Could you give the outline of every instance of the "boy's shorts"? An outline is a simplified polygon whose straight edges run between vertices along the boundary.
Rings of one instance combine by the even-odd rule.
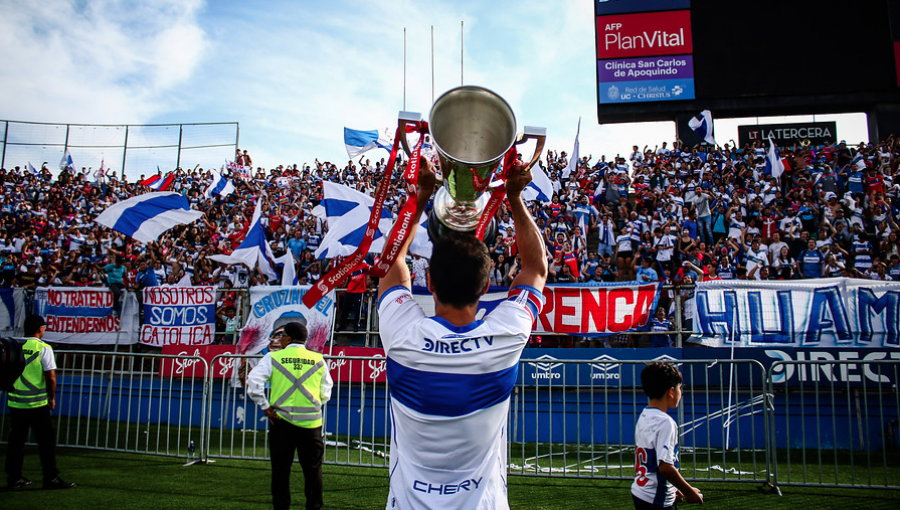
[[[634,504],[636,510],[674,510],[678,507],[675,505],[666,507],[652,504],[645,501],[641,499],[636,496],[632,495],[633,500]]]

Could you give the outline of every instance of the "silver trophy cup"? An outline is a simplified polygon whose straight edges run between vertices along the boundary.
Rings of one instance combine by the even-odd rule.
[[[517,135],[515,115],[507,102],[493,91],[478,86],[462,86],[447,91],[436,100],[430,112],[429,131],[431,142],[439,157],[441,174],[443,181],[435,196],[433,209],[428,219],[428,231],[432,238],[443,235],[448,229],[461,232],[474,232],[485,210],[493,187],[502,183],[491,181],[504,156],[514,144],[520,144],[534,138],[537,149],[528,164],[529,168],[536,163],[542,151],[546,137],[546,129],[525,126],[523,134]],[[405,134],[406,124],[419,121],[422,117],[418,113],[400,112],[399,119],[402,146],[407,153],[411,153]],[[496,220],[485,232],[485,240],[491,240],[496,233]]]

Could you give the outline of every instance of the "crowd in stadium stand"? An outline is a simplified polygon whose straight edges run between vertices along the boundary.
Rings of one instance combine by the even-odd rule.
[[[891,137],[881,143],[850,146],[843,142],[817,147],[781,147],[786,169],[778,180],[768,173],[766,146],[759,142],[743,147],[683,146],[679,140],[650,149],[635,146],[623,156],[593,158],[587,155],[571,166],[565,152],[547,151],[539,164],[554,186],[551,202],[532,201],[532,213],[545,234],[550,262],[550,283],[652,281],[687,284],[710,279],[778,280],[843,276],[879,280],[900,280],[900,244],[897,225],[899,182],[895,184],[900,158],[900,141]],[[145,246],[91,221],[111,203],[151,191],[145,186],[120,178],[112,172],[39,170],[37,174],[18,168],[0,171],[0,285],[17,287],[110,285],[134,289],[154,285],[184,283],[240,288],[268,283],[262,275],[243,266],[224,266],[207,259],[207,255],[231,253],[247,231],[256,198],[264,189],[268,196],[264,211],[268,239],[276,256],[292,251],[301,284],[315,283],[334,261],[315,259],[327,226],[311,210],[322,198],[322,180],[340,182],[372,195],[383,172],[384,159],[375,162],[365,155],[342,165],[318,161],[313,165],[257,169],[250,179],[233,178],[237,191],[223,199],[203,197],[212,175],[202,169],[177,170],[171,189],[187,196],[193,207],[206,213],[201,221],[171,229],[158,241]],[[486,240],[494,259],[491,282],[507,286],[518,270],[514,230],[507,211],[501,206],[497,238]],[[398,167],[385,205],[396,214],[404,199]],[[410,260],[416,283],[422,283],[427,260]],[[252,161],[244,151],[242,163]]]

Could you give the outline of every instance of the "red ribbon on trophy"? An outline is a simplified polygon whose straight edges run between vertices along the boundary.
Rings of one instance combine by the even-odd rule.
[[[504,183],[494,189],[476,228],[475,234],[478,239],[483,241],[486,230],[490,224],[506,194],[505,182],[509,175],[512,167],[515,162],[518,155],[517,149],[514,144],[507,152],[504,156],[503,169],[497,177]]]
[[[409,236],[410,228],[396,228],[405,220],[408,225],[415,212],[417,189],[416,182],[419,165],[419,157],[424,136],[428,131],[427,122],[421,121],[413,125],[407,125],[403,133],[398,125],[388,164],[384,168],[381,181],[376,189],[375,200],[363,239],[357,250],[316,282],[303,297],[303,304],[312,309],[321,298],[336,287],[363,264],[377,230],[395,166],[401,136],[406,136],[406,132],[417,132],[421,135],[408,164],[404,176],[407,187],[408,197],[387,243],[382,257],[369,272],[376,277],[384,277],[396,258],[397,252]]]

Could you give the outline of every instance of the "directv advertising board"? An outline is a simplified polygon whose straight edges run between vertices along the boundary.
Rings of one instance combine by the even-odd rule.
[[[603,5],[610,3],[621,4],[626,2],[599,2],[597,12],[598,99],[600,104],[682,100],[694,98],[693,48],[690,11],[642,12],[621,14],[601,15]],[[665,5],[669,7],[685,2],[627,2],[627,6],[646,8],[650,5]]]

